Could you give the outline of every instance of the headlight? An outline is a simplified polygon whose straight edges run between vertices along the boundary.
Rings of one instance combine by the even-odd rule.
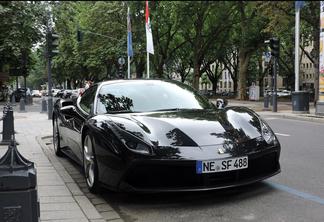
[[[107,129],[109,124],[111,126],[109,127],[118,139],[122,142],[125,147],[134,152],[146,155],[152,155],[153,153],[152,147],[146,142],[137,136],[134,135],[125,130],[124,126],[119,126],[115,123],[112,121],[107,121],[107,123],[106,128],[107,126]],[[114,149],[117,150],[117,147]],[[118,153],[120,152],[115,152]]]
[[[267,124],[261,120],[260,120],[262,135],[262,136],[267,143],[270,144],[277,144],[277,140],[273,132]]]
[[[150,146],[143,141],[137,137],[123,130],[120,130],[119,135],[121,140],[127,148],[137,153],[149,155],[152,154],[152,151]]]

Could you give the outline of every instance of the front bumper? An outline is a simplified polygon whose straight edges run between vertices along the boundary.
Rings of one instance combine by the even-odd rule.
[[[233,171],[204,174],[196,174],[196,161],[190,160],[141,160],[133,162],[124,175],[124,176],[119,184],[118,190],[126,191],[145,192],[162,192],[195,191],[210,190],[226,188],[245,185],[266,179],[281,172],[279,162],[280,148],[276,149],[272,149],[248,155],[249,161],[249,167],[245,169]]]

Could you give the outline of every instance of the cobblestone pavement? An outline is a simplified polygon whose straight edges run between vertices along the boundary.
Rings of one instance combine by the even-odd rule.
[[[37,186],[40,205],[40,219],[44,222],[89,222],[99,222],[112,221],[117,222],[121,221],[116,213],[107,205],[100,204],[100,199],[94,199],[97,209],[89,199],[90,193],[85,193],[83,177],[79,172],[70,170],[73,168],[66,168],[67,164],[62,165],[61,158],[56,157],[50,147],[46,146],[47,141],[43,142],[40,138],[52,135],[52,127],[51,122],[48,118],[47,113],[40,113],[40,106],[36,104],[31,106],[26,106],[27,112],[14,112],[14,120],[16,135],[16,139],[19,143],[18,150],[23,156],[34,163],[37,171]],[[4,154],[9,146],[1,146],[0,147],[0,157]],[[80,184],[82,191],[77,184]],[[17,105],[14,109],[17,110]]]
[[[58,168],[57,170],[61,176],[68,178],[70,176],[72,180],[68,182],[74,181],[70,184],[68,184],[68,187],[72,188],[72,195],[83,195],[90,200],[91,203],[106,221],[119,222],[123,221],[115,210],[103,199],[102,199],[100,194],[96,195],[89,192],[82,172],[82,168],[67,157],[61,157],[63,158],[56,157],[53,150],[52,137],[45,137],[38,139],[41,140],[42,146],[46,154],[50,160],[53,159],[59,161],[64,168],[64,170]]]

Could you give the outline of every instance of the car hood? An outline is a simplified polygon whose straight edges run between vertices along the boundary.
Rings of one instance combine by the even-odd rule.
[[[109,115],[109,119],[113,121],[117,126],[126,131],[157,147],[167,147],[171,146],[182,147],[203,147],[228,143],[237,145],[261,137],[261,130],[259,118],[254,112],[248,109],[239,107],[233,107],[220,110],[183,110],[167,112],[142,113],[136,114],[127,114]]]

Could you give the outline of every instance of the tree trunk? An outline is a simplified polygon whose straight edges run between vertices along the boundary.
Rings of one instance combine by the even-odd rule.
[[[212,89],[214,93],[216,92],[217,88],[217,84],[218,80],[214,81],[212,83]]]
[[[67,89],[71,89],[71,80],[69,79],[66,80],[67,86],[66,84]]]
[[[158,66],[157,71],[156,69],[156,74],[158,78],[162,79],[163,77],[163,63],[160,63]]]
[[[197,89],[198,91],[199,89],[199,84],[200,74],[200,70],[201,64],[198,63],[200,62],[195,61],[194,69],[193,84],[193,88]]]
[[[145,69],[145,61],[144,63],[142,59],[137,63],[136,64],[136,78],[143,78],[143,74]]]
[[[246,87],[247,73],[248,65],[250,57],[250,53],[247,53],[245,49],[240,49],[239,56],[239,86],[238,99],[240,100],[244,100],[247,98],[246,93]]]
[[[237,79],[233,79],[232,77],[233,81],[233,89],[235,94],[237,95],[238,91],[237,93],[238,87],[238,83]]]
[[[106,64],[106,78],[109,80],[114,78],[111,74],[112,72],[112,68],[111,64],[107,61]]]

